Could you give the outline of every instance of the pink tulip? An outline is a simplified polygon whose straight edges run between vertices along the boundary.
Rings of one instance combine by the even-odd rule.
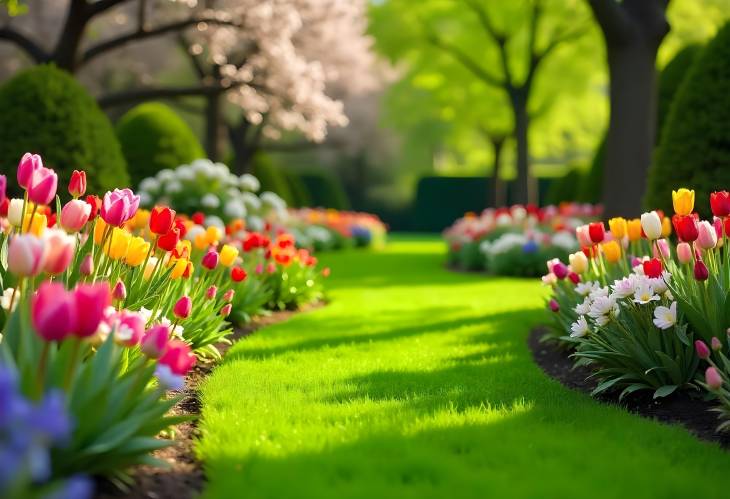
[[[684,242],[680,242],[677,246],[677,256],[679,261],[683,264],[691,263],[693,260],[693,256],[692,249],[689,243]]]
[[[696,241],[700,248],[707,250],[714,248],[717,244],[717,235],[714,227],[707,221],[701,221],[698,225],[698,237]]]
[[[7,181],[7,179],[5,175],[0,175],[0,204],[1,204],[5,201],[6,197]]]
[[[144,334],[145,320],[137,313],[124,310],[117,314],[113,321],[115,332],[115,336],[120,343],[128,347],[133,347],[139,344]]]
[[[191,312],[192,306],[192,301],[189,296],[185,295],[178,300],[174,306],[173,311],[174,315],[179,319],[184,319],[188,318]]]
[[[88,221],[91,211],[91,206],[83,200],[73,199],[63,206],[61,213],[61,226],[66,230],[70,232],[78,232]]]
[[[696,340],[694,344],[697,356],[703,360],[707,360],[710,356],[710,351],[706,344],[701,340]]]
[[[49,204],[55,197],[57,189],[58,178],[56,173],[51,169],[40,166],[35,169],[31,178],[31,182],[28,186],[27,191],[29,200],[36,204],[45,205]]]
[[[59,229],[49,229],[44,233],[43,238],[46,248],[46,252],[43,267],[44,271],[49,274],[59,274],[65,271],[70,264],[74,256],[75,248],[75,239]]]
[[[718,240],[722,239],[723,235],[723,222],[722,218],[714,217],[713,224],[713,226],[715,230],[716,236]]]
[[[167,366],[174,375],[183,376],[195,365],[195,357],[192,353],[189,346],[185,342],[178,340],[170,340],[167,344],[165,351],[159,359],[159,364]]]
[[[718,338],[713,336],[711,340],[711,347],[713,351],[718,351],[722,349],[722,344]]]
[[[232,310],[232,305],[231,303],[227,303],[227,304],[223,306],[220,312],[221,316],[225,317],[229,316]]]
[[[214,250],[209,250],[203,257],[201,262],[202,266],[210,270],[212,270],[216,268],[219,262],[219,254]]]
[[[87,254],[82,260],[79,270],[82,275],[86,276],[90,276],[94,271],[94,266],[93,259],[91,254]]]
[[[17,180],[20,187],[27,189],[32,179],[34,171],[38,168],[43,167],[42,158],[38,155],[29,153],[25,153],[18,164],[17,173]]]
[[[32,299],[31,306],[31,317],[34,329],[39,336],[47,341],[60,341],[76,331],[79,316],[77,303],[72,293],[66,291],[63,285],[59,283],[43,282],[39,287]]]
[[[150,358],[159,358],[164,352],[168,342],[170,334],[170,328],[166,325],[160,324],[154,326],[147,330],[142,338],[140,349],[144,355]]]
[[[570,272],[568,275],[568,277],[572,283],[577,285],[577,284],[581,282],[581,276],[574,272]]]
[[[259,275],[263,274],[264,270],[264,267],[262,263],[257,264],[257,265],[255,269],[255,273],[258,275]]]
[[[276,271],[276,265],[272,262],[271,262],[267,264],[266,270],[268,274],[274,274]]]
[[[121,190],[119,189],[105,193],[100,212],[101,217],[107,224],[119,227],[134,216],[139,206],[140,198],[137,194],[136,196],[130,189],[126,188]]]
[[[84,337],[92,336],[96,331],[104,316],[106,308],[110,306],[111,302],[111,296],[108,282],[100,282],[92,284],[79,284],[74,292],[78,310],[84,312],[79,314],[78,325],[76,331],[76,335],[83,338]]]
[[[127,293],[125,285],[123,281],[119,280],[114,287],[112,292],[112,296],[113,300],[118,301],[122,301],[126,299]]]
[[[698,259],[695,263],[694,270],[694,276],[696,280],[701,281],[706,281],[709,277],[709,272],[704,262]]]
[[[593,246],[593,242],[590,235],[589,230],[589,225],[584,225],[576,228],[576,234],[579,244],[583,247],[589,247]]]
[[[224,303],[225,302],[231,302],[235,294],[235,291],[232,289],[228,289],[223,296]]]
[[[560,309],[560,307],[558,303],[555,299],[551,299],[549,303],[549,307],[551,310],[552,311],[557,313]]]
[[[46,246],[42,240],[31,234],[23,234],[12,237],[9,244],[8,253],[8,270],[17,276],[23,277],[36,276],[42,269],[46,252]]]
[[[718,390],[722,387],[723,383],[722,377],[718,371],[715,367],[708,367],[705,373],[705,379],[706,383],[711,390]]]
[[[210,300],[214,299],[216,296],[217,292],[217,288],[215,285],[211,285],[206,291],[206,298]]]
[[[671,256],[669,245],[666,239],[658,239],[653,247],[653,256],[656,258],[662,258],[667,259]]]
[[[554,265],[553,266],[552,271],[558,279],[564,279],[568,276],[569,270],[567,266],[561,262],[558,262]]]

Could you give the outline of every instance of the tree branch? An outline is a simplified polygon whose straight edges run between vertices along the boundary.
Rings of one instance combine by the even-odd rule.
[[[100,107],[105,108],[156,99],[164,99],[199,96],[208,96],[222,93],[230,89],[242,85],[238,83],[228,87],[224,87],[217,85],[205,85],[175,88],[146,88],[127,90],[102,96],[97,100]]]
[[[504,88],[505,82],[487,71],[467,54],[457,46],[444,40],[434,33],[429,31],[426,35],[428,41],[436,47],[441,49],[449,54],[479,78],[490,85],[500,88]]]
[[[166,34],[172,32],[181,31],[202,22],[210,24],[232,26],[237,26],[239,25],[231,21],[221,20],[211,17],[194,17],[166,24],[150,29],[142,29],[100,42],[85,51],[80,60],[79,65],[86,64],[92,59],[108,51],[116,49],[126,44]]]
[[[263,143],[258,146],[260,150],[269,152],[290,153],[295,153],[300,151],[322,147],[338,147],[338,143],[331,143],[325,142],[319,143],[310,141],[303,140],[299,141],[286,143]]]
[[[0,27],[0,40],[6,40],[13,43],[24,51],[37,63],[47,60],[49,56],[41,47],[21,33],[9,27]]]
[[[498,47],[500,59],[504,75],[504,80],[502,86],[510,91],[514,88],[514,84],[508,60],[508,55],[506,51],[506,46],[509,41],[509,37],[495,28],[486,9],[479,3],[473,0],[465,0],[466,4],[474,11],[488,36],[491,37]]]
[[[100,0],[89,4],[87,11],[90,18],[105,11],[108,10],[117,5],[129,1],[127,0]]]
[[[190,44],[183,33],[179,33],[178,42],[182,50],[187,54],[193,68],[200,79],[204,79],[207,75],[203,62],[200,58],[189,50]]]

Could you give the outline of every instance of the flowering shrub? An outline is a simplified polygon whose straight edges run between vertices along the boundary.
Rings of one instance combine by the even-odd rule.
[[[387,229],[385,225],[377,216],[367,213],[339,211],[331,209],[317,209],[305,208],[297,210],[290,210],[289,229],[296,237],[301,246],[308,247],[318,250],[333,249],[344,246],[369,247],[380,248],[386,243]]]
[[[711,197],[712,221],[702,221],[694,212],[694,192],[685,188],[673,192],[674,215],[670,218],[657,211],[644,213],[639,219],[614,218],[608,221],[609,232],[601,221],[581,226],[575,230],[583,250],[570,255],[566,263],[558,260],[548,261],[548,272],[542,280],[554,290],[549,305],[556,319],[553,337],[573,348],[577,363],[597,368],[594,376],[600,380],[596,393],[611,389],[622,389],[621,396],[643,389],[653,389],[655,398],[666,396],[679,389],[697,389],[702,386],[714,394],[723,405],[719,412],[726,418],[730,416],[729,392],[730,364],[727,359],[728,337],[728,317],[726,312],[730,290],[730,254],[727,249],[730,226],[730,195],[725,191],[713,193]],[[703,381],[698,375],[699,360],[709,363]],[[668,241],[673,231],[677,236],[676,246]]]

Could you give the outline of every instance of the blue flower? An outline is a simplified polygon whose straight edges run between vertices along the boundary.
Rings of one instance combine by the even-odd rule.
[[[539,246],[534,240],[530,240],[524,244],[522,248],[523,252],[526,253],[534,253],[538,251],[539,247]]]

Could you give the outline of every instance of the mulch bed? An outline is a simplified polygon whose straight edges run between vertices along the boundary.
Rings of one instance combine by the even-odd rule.
[[[139,466],[133,470],[134,483],[129,489],[121,490],[105,479],[98,479],[95,499],[159,499],[164,498],[191,499],[200,495],[205,484],[205,477],[202,465],[196,458],[194,448],[199,432],[196,420],[175,426],[174,444],[153,453],[155,457],[169,464],[167,468],[157,468],[149,466]],[[183,400],[172,409],[172,414],[198,416],[200,412],[200,404],[198,390],[201,383],[216,365],[215,361],[199,362],[187,376]],[[234,343],[238,340],[250,335],[263,327],[286,321],[295,314],[315,309],[324,304],[308,305],[297,311],[284,311],[274,312],[269,315],[255,318],[252,322],[234,330],[229,339]],[[223,356],[232,345],[219,344],[216,346]]]
[[[640,391],[627,396],[620,403],[618,399],[619,392],[604,394],[594,397],[601,402],[619,406],[635,414],[669,424],[680,424],[700,439],[717,443],[725,449],[730,449],[730,433],[719,434],[715,430],[719,423],[716,413],[709,411],[715,404],[692,397],[685,392],[679,392],[665,398],[654,400],[648,391]],[[570,358],[567,350],[559,348],[556,343],[540,342],[540,338],[547,332],[544,328],[535,328],[528,337],[528,344],[535,361],[547,375],[558,381],[566,387],[589,394],[597,385],[596,380],[585,380],[592,372],[588,367],[573,368],[574,361]]]

